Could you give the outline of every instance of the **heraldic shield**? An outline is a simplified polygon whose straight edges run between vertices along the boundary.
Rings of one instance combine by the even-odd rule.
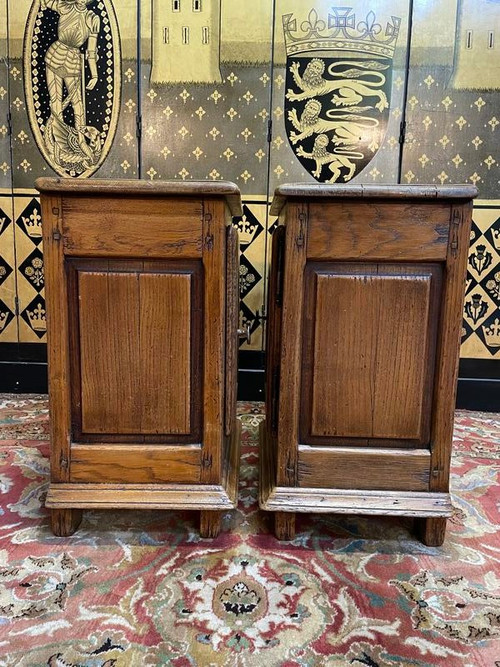
[[[393,60],[401,19],[393,16],[384,29],[376,21],[375,15],[371,10],[363,21],[358,21],[350,7],[332,7],[325,20],[312,8],[306,20],[299,23],[293,14],[285,14],[282,19],[287,55],[285,109],[285,125],[288,138],[294,153],[305,169],[320,183],[346,182],[361,172],[373,158],[383,141],[388,126]]]

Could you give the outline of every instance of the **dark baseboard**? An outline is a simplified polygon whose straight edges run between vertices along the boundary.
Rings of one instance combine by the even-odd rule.
[[[42,344],[0,344],[0,393],[47,393],[46,345]],[[478,410],[489,412],[500,412],[500,360],[462,359],[460,364],[456,407],[463,409]],[[265,354],[259,351],[241,351],[239,358],[238,383],[238,400],[251,401],[263,401],[265,384]]]
[[[457,408],[490,412],[500,412],[500,359],[461,359],[459,367],[459,378],[456,404]]]
[[[264,401],[265,375],[265,357],[263,352],[259,351],[240,351],[239,355],[238,382],[238,400],[247,401]]]
[[[47,346],[41,343],[26,344],[8,343],[1,343],[0,348],[0,393],[47,393]]]

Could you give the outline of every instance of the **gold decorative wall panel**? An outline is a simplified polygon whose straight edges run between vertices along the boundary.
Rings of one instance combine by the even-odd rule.
[[[500,231],[499,168],[500,4],[489,0],[446,0],[412,3],[412,35],[408,35],[410,3],[406,0],[358,0],[343,5],[316,0],[256,0],[250,4],[241,0],[167,0],[93,0],[81,6],[82,25],[73,0],[0,0],[0,56],[9,66],[0,69],[0,342],[44,342],[43,251],[38,227],[39,207],[32,184],[37,176],[57,174],[118,178],[234,180],[241,188],[245,206],[243,218],[234,220],[240,235],[241,323],[253,329],[252,350],[264,349],[263,322],[270,240],[276,221],[269,218],[267,204],[276,185],[288,181],[396,183],[400,169],[402,183],[476,183],[481,195],[475,206],[461,350],[464,357],[500,359]],[[72,60],[66,48],[75,48],[75,81],[62,79],[62,113],[49,88],[51,63],[60,58],[67,67]],[[64,31],[68,22],[79,26],[70,45]]]
[[[0,342],[18,342],[18,324],[16,316],[16,298],[17,292],[16,277],[16,261],[14,239],[14,228],[11,196],[0,196]]]

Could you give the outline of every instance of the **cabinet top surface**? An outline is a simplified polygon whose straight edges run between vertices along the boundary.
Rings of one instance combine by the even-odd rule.
[[[288,199],[329,199],[350,198],[419,199],[428,200],[443,199],[460,199],[469,200],[475,198],[478,192],[476,187],[470,184],[437,186],[431,184],[425,185],[338,185],[307,183],[293,183],[282,185],[276,188],[270,211],[271,215],[278,215]]]
[[[144,196],[191,197],[195,198],[214,197],[225,197],[232,216],[242,216],[241,199],[241,194],[236,184],[228,181],[191,181],[187,182],[170,180],[158,181],[135,180],[129,179],[110,180],[104,179],[91,179],[79,180],[68,178],[58,178],[40,177],[35,182],[35,188],[42,193],[51,193],[77,195],[89,195],[104,196],[108,195],[127,196]]]

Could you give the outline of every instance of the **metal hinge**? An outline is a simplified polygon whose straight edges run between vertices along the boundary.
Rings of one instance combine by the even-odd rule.
[[[400,124],[400,132],[398,142],[399,140],[399,144],[403,144],[405,143],[406,131],[406,121],[402,121]]]
[[[18,316],[19,316],[20,313],[19,300],[18,296],[15,296],[14,303],[15,311],[15,315]]]
[[[452,217],[450,235],[450,248],[452,252],[452,257],[457,257],[458,253],[459,245],[458,240],[459,230],[461,219],[460,213],[458,209],[454,209]]]
[[[213,249],[214,243],[214,237],[212,231],[211,225],[212,219],[212,215],[209,213],[204,213],[204,222],[206,226],[206,233],[204,239],[204,245],[207,250],[210,251]]]
[[[9,136],[12,135],[12,115],[9,111],[7,114],[7,122],[8,134]]]
[[[58,241],[61,239],[61,235],[60,231],[56,229],[52,233],[52,237],[54,241]]]
[[[136,116],[136,136],[139,140],[142,136],[142,117],[139,113]]]
[[[299,225],[299,233],[296,239],[296,244],[298,248],[303,248],[305,243],[305,235],[307,223],[307,214],[302,210],[298,215],[300,227]]]
[[[270,119],[267,124],[267,142],[270,143],[272,139],[272,120]]]

